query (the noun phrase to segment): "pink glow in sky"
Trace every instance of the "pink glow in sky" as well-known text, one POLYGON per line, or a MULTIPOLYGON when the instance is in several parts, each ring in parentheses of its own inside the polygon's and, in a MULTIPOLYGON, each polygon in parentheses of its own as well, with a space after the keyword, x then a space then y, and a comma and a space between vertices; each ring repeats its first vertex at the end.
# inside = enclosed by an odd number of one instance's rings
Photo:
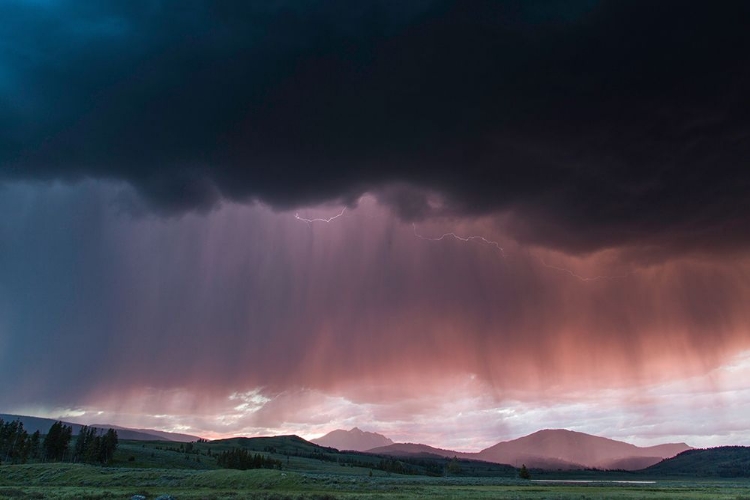
POLYGON ((22 382, 3 391, 0 400, 3 411, 184 432, 209 437, 294 433, 311 439, 336 428, 361 427, 400 440, 471 451, 543 428, 567 428, 645 444, 681 440, 693 445, 750 444, 743 418, 750 410, 750 311, 750 262, 742 255, 688 253, 645 259, 626 246, 576 256, 519 243, 505 233, 514 215, 433 219, 413 224, 401 221, 369 194, 351 206, 333 205, 277 213, 264 206, 227 203, 213 211, 170 218, 134 216, 112 200, 129 192, 116 184, 89 182, 73 186, 7 187, 6 194, 22 209, 3 229, 17 258, 17 272, 9 276, 0 303, 3 378, 11 373, 22 382), (21 228, 46 221, 50 229, 33 241, 21 228), (38 337, 33 344, 7 333, 32 328, 38 337), (52 306, 37 316, 27 314, 42 302, 52 306), (42 345, 35 364, 21 363, 42 345), (27 288, 32 297, 9 294, 27 288), (77 240, 77 230, 90 236, 77 240))
POLYGON ((381 432, 390 438, 470 451, 544 428, 567 428, 643 444, 682 440, 692 445, 750 444, 750 353, 750 121, 747 108, 750 83, 750 2, 611 2, 526 0, 518 2, 205 2, 26 2, 0 1, 0 240, 0 411, 178 431, 209 437, 295 433, 312 438, 339 427, 381 432))

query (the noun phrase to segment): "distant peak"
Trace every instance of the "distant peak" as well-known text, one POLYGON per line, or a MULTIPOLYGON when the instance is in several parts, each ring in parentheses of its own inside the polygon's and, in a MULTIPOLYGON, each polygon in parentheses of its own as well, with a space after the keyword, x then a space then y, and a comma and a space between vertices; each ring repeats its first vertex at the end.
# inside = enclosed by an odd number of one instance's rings
POLYGON ((528 436, 539 435, 570 435, 589 436, 600 437, 589 434, 577 431, 566 429, 542 429, 531 434, 528 436))
POLYGON ((313 439, 312 442, 318 445, 332 447, 341 450, 348 450, 363 451, 387 445, 393 444, 392 440, 378 433, 363 431, 357 427, 355 427, 349 430, 337 429, 319 438, 313 439))

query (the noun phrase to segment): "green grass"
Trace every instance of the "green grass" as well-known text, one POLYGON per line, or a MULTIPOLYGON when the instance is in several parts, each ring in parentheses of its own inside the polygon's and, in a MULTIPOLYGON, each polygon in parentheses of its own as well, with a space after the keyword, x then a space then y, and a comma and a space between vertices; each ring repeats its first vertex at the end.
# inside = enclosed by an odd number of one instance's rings
MULTIPOLYGON (((329 452, 297 438, 280 437, 264 439, 237 439, 195 444, 191 453, 185 453, 178 443, 159 441, 146 442, 124 441, 119 446, 112 465, 107 467, 81 464, 57 463, 0 466, 0 499, 29 500, 39 499, 68 500, 128 499, 138 493, 151 500, 161 495, 170 495, 177 500, 257 499, 262 500, 390 500, 420 498, 432 500, 463 499, 550 499, 559 500, 614 499, 689 499, 750 500, 750 479, 686 478, 668 480, 656 479, 657 483, 633 485, 608 483, 558 484, 531 482, 515 478, 514 470, 503 466, 491 467, 484 463, 462 464, 462 473, 449 477, 391 474, 368 467, 354 467, 331 460, 332 455, 343 462, 352 459, 377 463, 381 458, 362 454, 329 452), (282 460, 284 470, 260 470, 238 471, 217 468, 214 455, 234 447, 241 447, 282 460)), ((543 473, 531 471, 534 479, 582 479, 599 481, 653 479, 632 474, 583 471, 572 473, 543 473)))
POLYGON ((426 498, 433 500, 470 498, 483 499, 551 499, 568 500, 599 499, 722 499, 731 500, 750 499, 750 481, 712 480, 676 481, 659 481, 655 484, 641 485, 600 484, 543 484, 507 478, 436 478, 421 476, 382 475, 371 477, 363 470, 361 474, 306 473, 274 470, 254 470, 250 471, 105 467, 76 464, 33 464, 0 467, 0 499, 88 499, 129 498, 135 494, 142 494, 149 499, 168 494, 177 499, 234 499, 249 498, 282 500, 287 499, 391 499, 426 498))
POLYGON ((187 454, 177 451, 168 450, 167 447, 174 447, 180 443, 170 443, 159 441, 150 442, 126 441, 118 445, 114 458, 113 465, 130 468, 168 468, 205 470, 217 468, 215 458, 203 454, 187 454))

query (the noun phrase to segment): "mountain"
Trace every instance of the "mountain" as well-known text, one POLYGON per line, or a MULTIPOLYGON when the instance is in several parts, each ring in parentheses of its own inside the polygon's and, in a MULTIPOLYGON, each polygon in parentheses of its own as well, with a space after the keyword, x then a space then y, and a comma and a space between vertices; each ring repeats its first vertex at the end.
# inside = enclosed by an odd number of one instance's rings
POLYGON ((504 464, 517 465, 525 464, 529 467, 551 470, 564 469, 575 469, 586 468, 583 465, 552 457, 538 456, 532 453, 518 453, 511 459, 502 461, 500 460, 488 459, 482 456, 483 452, 472 453, 436 448, 424 444, 404 443, 396 443, 389 446, 368 450, 369 453, 405 458, 431 457, 438 456, 446 458, 456 457, 460 459, 476 460, 504 464))
POLYGON ((482 460, 519 466, 525 463, 527 467, 568 469, 583 468, 617 469, 636 470, 652 465, 691 448, 683 443, 661 445, 649 447, 640 447, 624 442, 578 432, 560 429, 554 430, 547 429, 517 439, 499 443, 478 453, 475 457, 482 460))
POLYGON ((320 446, 295 435, 281 435, 277 436, 251 437, 238 437, 214 440, 211 441, 212 446, 215 445, 221 449, 221 446, 244 449, 252 451, 277 453, 287 455, 314 457, 320 457, 324 455, 338 453, 334 449, 320 446))
MULTIPOLYGON (((175 433, 145 429, 133 429, 107 424, 95 424, 90 426, 102 429, 107 429, 112 428, 116 430, 119 439, 130 440, 148 441, 155 440, 165 440, 179 442, 185 442, 196 441, 200 437, 185 434, 175 433)), ((46 434, 52 424, 59 420, 53 419, 20 415, 0 414, 0 418, 4 421, 13 421, 18 420, 22 422, 25 430, 31 434, 38 430, 41 434, 46 434)), ((72 427, 74 435, 77 435, 83 425, 74 423, 64 422, 63 423, 72 427)))
POLYGON ((197 441, 201 437, 187 434, 163 431, 151 429, 134 429, 108 424, 91 424, 92 427, 107 429, 112 428, 118 431, 118 436, 120 436, 120 432, 136 433, 152 437, 145 439, 128 438, 122 437, 122 439, 145 440, 165 440, 179 442, 188 442, 197 441))
MULTIPOLYGON (((285 435, 269 437, 238 437, 211 441, 211 448, 217 452, 237 448, 253 452, 271 453, 284 456, 293 456, 300 460, 312 459, 316 463, 325 462, 362 467, 400 474, 436 476, 443 476, 450 466, 450 475, 460 475, 470 477, 499 477, 514 478, 518 475, 516 469, 508 465, 461 459, 454 461, 450 458, 440 457, 433 454, 423 454, 418 450, 412 455, 392 458, 392 460, 384 460, 384 455, 351 450, 340 451, 332 447, 323 447, 294 435, 285 435)), ((420 447, 425 445, 413 445, 420 447)))
POLYGON ((436 448, 423 444, 399 443, 367 450, 371 453, 400 457, 432 456, 453 457, 512 465, 519 468, 523 463, 528 467, 550 470, 561 469, 565 470, 589 468, 632 470, 643 469, 691 448, 683 443, 673 443, 647 447, 640 447, 627 443, 583 433, 565 430, 543 430, 518 439, 499 443, 477 453, 468 453, 436 448))
MULTIPOLYGON (((514 440, 499 443, 474 454, 437 448, 422 444, 406 443, 396 443, 381 434, 363 431, 355 427, 350 430, 336 430, 309 442, 297 437, 283 437, 297 445, 301 442, 308 446, 319 446, 341 450, 364 451, 374 454, 416 459, 420 458, 447 457, 521 466, 551 470, 592 468, 630 470, 654 470, 656 474, 667 473, 659 471, 683 465, 661 465, 662 461, 677 455, 687 464, 684 452, 692 449, 684 443, 671 443, 648 447, 639 447, 628 443, 568 430, 542 430, 514 440)), ((104 424, 91 425, 100 429, 115 428, 120 439, 131 440, 166 440, 180 442, 197 441, 198 436, 145 429, 134 429, 104 424)), ((708 450, 695 450, 715 453, 722 461, 711 470, 713 475, 725 475, 743 471, 742 453, 750 448, 726 447, 729 451, 719 448, 708 450)), ((0 419, 5 421, 20 420, 29 434, 38 430, 44 434, 56 420, 36 417, 0 414, 0 419)), ((82 424, 67 423, 77 435, 82 424)), ((278 438, 254 438, 256 443, 278 438)), ((675 469, 674 475, 684 474, 675 469)), ((687 471, 692 466, 684 465, 687 471)))
POLYGON ((311 442, 325 447, 330 447, 342 450, 367 451, 373 448, 387 446, 393 444, 392 440, 380 434, 376 433, 363 431, 356 427, 348 431, 339 429, 332 431, 325 435, 319 438, 311 440, 311 442))
POLYGON ((650 475, 667 476, 714 477, 750 477, 750 447, 738 446, 724 446, 715 448, 701 449, 692 449, 681 453, 674 457, 665 460, 642 471, 650 475))

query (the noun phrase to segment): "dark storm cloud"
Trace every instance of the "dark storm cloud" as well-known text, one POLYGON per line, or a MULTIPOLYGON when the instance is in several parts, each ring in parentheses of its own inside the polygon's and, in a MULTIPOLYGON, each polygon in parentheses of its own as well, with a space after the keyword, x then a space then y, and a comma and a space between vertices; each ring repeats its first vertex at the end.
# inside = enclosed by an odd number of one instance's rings
MULTIPOLYGON (((745 248, 750 241, 750 175, 745 167, 750 154, 750 108, 745 90, 750 87, 750 5, 745 2, 686 3, 682 2, 155 2, 8 2, 0 6, 0 179, 100 178, 128 180, 159 210, 171 212, 212 207, 221 199, 261 200, 281 209, 335 199, 352 202, 363 192, 397 184, 441 192, 446 204, 438 211, 467 215, 495 212, 510 213, 507 227, 517 239, 575 252, 617 246, 710 250, 745 248)), ((383 198, 407 218, 430 216, 431 204, 392 190, 383 198)))

